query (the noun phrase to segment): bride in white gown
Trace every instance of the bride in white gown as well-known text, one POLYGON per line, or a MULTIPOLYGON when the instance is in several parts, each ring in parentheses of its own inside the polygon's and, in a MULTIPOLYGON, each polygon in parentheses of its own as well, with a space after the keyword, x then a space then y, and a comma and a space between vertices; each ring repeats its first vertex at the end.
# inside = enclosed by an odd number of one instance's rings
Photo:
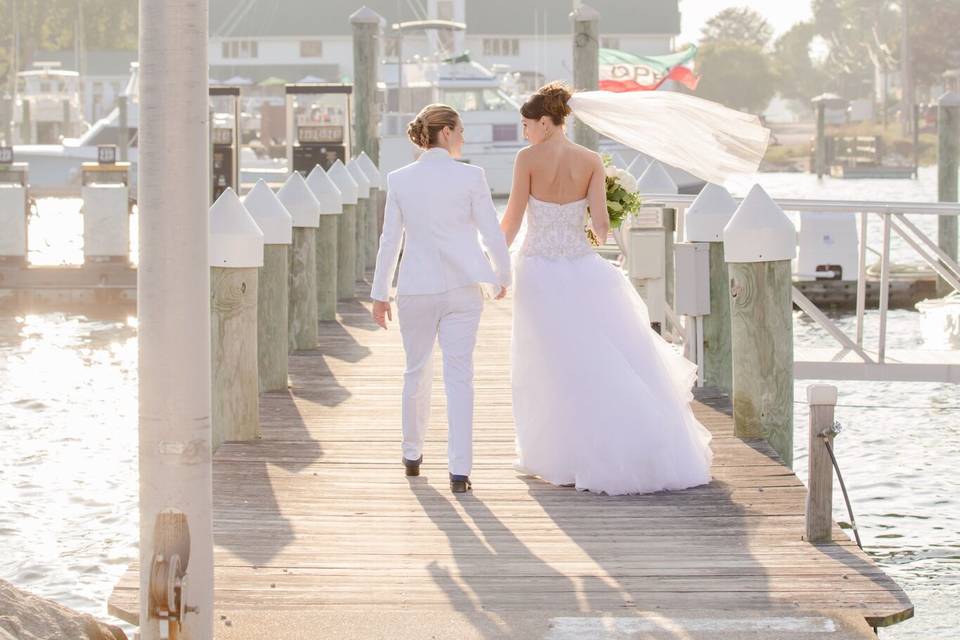
POLYGON ((528 226, 522 248, 516 253, 512 359, 513 406, 517 436, 518 468, 549 482, 612 495, 682 489, 710 482, 711 434, 695 419, 690 404, 697 369, 651 329, 645 305, 621 271, 596 253, 586 238, 584 226, 588 211, 593 230, 600 239, 609 234, 604 168, 599 155, 568 140, 562 129, 571 93, 561 84, 543 86, 522 107, 524 132, 531 145, 518 154, 512 190, 502 224, 509 245, 515 240, 525 214, 528 226))

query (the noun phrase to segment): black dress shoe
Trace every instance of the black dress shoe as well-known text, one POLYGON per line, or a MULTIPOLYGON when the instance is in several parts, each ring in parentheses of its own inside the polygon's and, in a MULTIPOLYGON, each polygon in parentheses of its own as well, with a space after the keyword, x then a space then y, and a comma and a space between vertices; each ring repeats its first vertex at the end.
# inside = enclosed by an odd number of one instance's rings
POLYGON ((421 455, 417 460, 413 461, 409 460, 404 457, 402 460, 405 468, 405 475, 409 477, 419 476, 420 472, 420 466, 422 462, 423 456, 421 455))
POLYGON ((457 475, 450 473, 450 485, 452 493, 465 493, 473 488, 468 476, 464 475, 457 475))

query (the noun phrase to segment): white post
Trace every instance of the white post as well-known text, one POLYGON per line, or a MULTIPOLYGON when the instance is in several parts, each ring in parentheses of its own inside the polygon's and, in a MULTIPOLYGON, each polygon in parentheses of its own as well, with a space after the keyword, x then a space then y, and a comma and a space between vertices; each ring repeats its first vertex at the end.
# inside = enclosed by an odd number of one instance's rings
POLYGON ((288 377, 289 253, 292 242, 292 217, 265 181, 259 180, 254 187, 244 198, 243 204, 263 233, 263 266, 258 273, 257 322, 257 347, 260 391, 283 391, 287 389, 288 377))
POLYGON ((332 321, 336 320, 337 300, 338 236, 339 220, 343 211, 342 193, 321 167, 316 165, 305 180, 320 204, 320 215, 316 241, 316 256, 318 317, 319 321, 332 321))
POLYGON ((765 438, 779 454, 786 465, 793 466, 793 370, 792 279, 791 261, 796 255, 797 234, 793 223, 759 185, 755 184, 724 229, 724 252, 728 265, 731 306, 731 323, 734 419, 735 435, 745 438, 765 438))
POLYGON ((210 208, 210 230, 209 259, 211 271, 211 295, 212 439, 214 452, 224 441, 255 440, 259 436, 258 313, 258 270, 264 263, 264 234, 245 208, 232 188, 227 188, 210 208))
POLYGON ((356 222, 357 255, 356 268, 356 275, 358 280, 363 280, 366 270, 368 260, 366 255, 369 243, 367 237, 370 216, 374 213, 374 203, 371 197, 371 182, 363 169, 359 164, 356 158, 349 160, 346 166, 351 176, 358 185, 358 200, 356 222))
POLYGON ((289 291, 288 339, 290 351, 315 349, 318 338, 318 320, 316 288, 316 231, 319 225, 320 205, 300 173, 294 171, 278 193, 278 197, 293 218, 293 239, 290 256, 288 281, 289 291))
POLYGON ((206 640, 213 637, 213 559, 212 518, 210 319, 208 247, 209 147, 207 80, 208 23, 206 2, 190 0, 140 0, 139 204, 140 208, 138 290, 139 341, 140 631, 141 640, 158 640, 166 623, 159 619, 150 603, 172 612, 175 603, 153 601, 150 590, 153 561, 176 552, 188 579, 183 599, 188 608, 180 638, 206 640))

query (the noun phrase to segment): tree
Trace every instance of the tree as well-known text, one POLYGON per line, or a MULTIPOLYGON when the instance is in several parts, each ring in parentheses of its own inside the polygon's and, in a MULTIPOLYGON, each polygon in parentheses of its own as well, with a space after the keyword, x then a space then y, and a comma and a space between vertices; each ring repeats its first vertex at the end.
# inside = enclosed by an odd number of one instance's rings
POLYGON ((956 38, 957 26, 960 22, 960 3, 955 0, 910 0, 910 11, 911 22, 910 37, 913 67, 916 83, 923 85, 938 84, 943 71, 960 67, 960 42, 956 38))
POLYGON ((812 60, 810 53, 811 44, 817 33, 813 22, 802 22, 797 24, 777 39, 773 48, 773 69, 776 76, 776 85, 779 92, 786 99, 799 101, 806 103, 812 98, 824 92, 827 78, 823 69, 812 60))
POLYGON ((701 45, 723 42, 732 42, 752 45, 760 49, 765 49, 769 43, 773 33, 772 27, 762 15, 748 7, 732 7, 723 10, 708 20, 702 30, 701 45))
POLYGON ((754 44, 746 44, 741 42, 720 41, 704 44, 699 49, 696 64, 696 72, 702 76, 696 93, 701 97, 719 102, 735 109, 758 112, 766 106, 775 93, 775 78, 770 62, 769 56, 754 44))
POLYGON ((20 38, 20 69, 28 68, 36 58, 37 52, 68 49, 74 46, 78 21, 78 11, 82 9, 84 29, 83 40, 87 49, 133 49, 137 48, 138 26, 138 0, 1 0, 0 8, 0 85, 7 83, 12 59, 14 25, 12 21, 14 2, 16 6, 17 19, 16 28, 20 38))

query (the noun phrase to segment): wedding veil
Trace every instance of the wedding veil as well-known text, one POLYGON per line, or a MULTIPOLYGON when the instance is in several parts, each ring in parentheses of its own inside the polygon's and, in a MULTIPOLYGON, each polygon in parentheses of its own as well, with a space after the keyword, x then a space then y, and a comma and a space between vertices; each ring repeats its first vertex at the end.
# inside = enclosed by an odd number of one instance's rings
POLYGON ((568 103, 575 117, 601 134, 670 165, 684 170, 706 181, 722 185, 732 174, 756 172, 769 142, 770 131, 761 125, 758 117, 728 108, 716 103, 682 93, 665 91, 625 92, 586 91, 574 93, 568 103))

